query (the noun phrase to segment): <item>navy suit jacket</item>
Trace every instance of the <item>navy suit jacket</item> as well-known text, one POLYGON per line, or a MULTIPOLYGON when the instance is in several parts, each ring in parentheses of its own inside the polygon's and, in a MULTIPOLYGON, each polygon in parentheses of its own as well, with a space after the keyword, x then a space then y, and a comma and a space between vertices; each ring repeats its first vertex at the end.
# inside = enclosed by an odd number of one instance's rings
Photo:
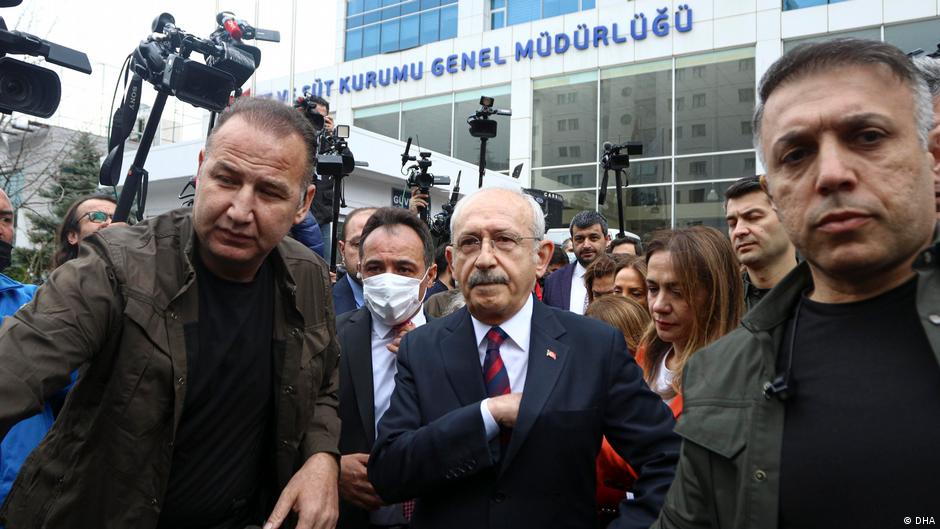
MULTIPOLYGON (((371 339, 372 331, 371 312, 365 307, 337 316, 336 334, 341 350, 339 369, 340 375, 339 404, 338 412, 341 422, 339 449, 342 455, 371 452, 375 439, 374 414, 374 398, 371 339)), ((369 525, 369 513, 341 499, 338 529, 367 529, 369 525)))
POLYGON ((550 274, 545 280, 543 296, 543 302, 550 306, 565 310, 570 310, 571 284, 577 260, 550 274))
POLYGON ((563 528, 596 528, 595 463, 603 435, 640 475, 633 489, 635 499, 621 503, 621 515, 610 528, 647 528, 656 518, 675 472, 680 443, 673 431, 674 416, 659 397, 649 390, 620 333, 604 323, 534 302, 526 381, 516 426, 503 454, 498 437, 487 442, 479 403, 487 396, 472 322, 466 307, 408 333, 401 342, 395 388, 389 409, 380 421, 378 438, 369 463, 370 480, 381 497, 392 503, 416 497, 416 508, 410 525, 416 529, 436 527, 478 529, 563 528))
POLYGON ((337 317, 342 314, 357 310, 357 306, 354 294, 346 276, 344 276, 336 280, 332 288, 332 294, 335 313, 337 317))

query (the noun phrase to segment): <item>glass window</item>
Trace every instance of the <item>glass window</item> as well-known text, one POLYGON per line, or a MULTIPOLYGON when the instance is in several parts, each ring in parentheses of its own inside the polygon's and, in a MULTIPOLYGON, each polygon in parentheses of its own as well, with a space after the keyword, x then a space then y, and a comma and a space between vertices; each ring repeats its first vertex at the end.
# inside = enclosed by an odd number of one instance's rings
POLYGON ((596 202, 596 190, 586 190, 584 191, 568 191, 559 193, 563 200, 563 205, 561 219, 561 223, 545 225, 547 229, 556 228, 567 228, 575 214, 584 210, 594 210, 596 202))
POLYGON ((538 126, 540 134, 533 136, 533 167, 540 167, 597 161, 597 92, 595 71, 587 73, 535 81, 533 95, 533 125, 538 126), (559 132, 554 124, 561 120, 578 119, 580 130, 559 132), (568 157, 559 156, 558 146, 568 146, 568 157), (572 146, 576 146, 577 156, 572 156, 572 146))
POLYGON ((394 104, 355 110, 354 113, 354 126, 393 138, 398 138, 399 122, 399 103, 394 104))
POLYGON ((436 10, 421 14, 420 29, 420 44, 424 44, 439 41, 439 19, 440 11, 436 10))
POLYGON ((542 0, 508 0, 508 25, 512 25, 537 19, 541 17, 541 4, 542 0))
POLYGON ((429 9, 434 7, 438 7, 440 4, 440 0, 420 0, 420 9, 422 10, 429 9))
POLYGON ((652 63, 623 67, 601 72, 600 95, 600 114, 603 116, 600 131, 601 142, 607 141, 617 144, 629 141, 643 141, 644 152, 640 157, 662 156, 671 154, 671 140, 669 132, 671 119, 668 102, 671 89, 671 61, 659 61, 652 63), (610 116, 615 116, 613 120, 605 118, 610 116))
POLYGON ((440 40, 455 38, 457 35, 457 5, 452 6, 441 9, 440 19, 441 23, 440 34, 440 40))
POLYGON ((364 11, 368 11, 380 8, 381 6, 381 0, 364 0, 364 11))
POLYGON ((823 5, 841 2, 846 0, 783 0, 783 11, 798 9, 823 5))
POLYGON ((401 16, 401 10, 399 6, 392 6, 394 7, 389 7, 382 10, 382 19, 387 20, 395 18, 401 16))
POLYGON ((712 53, 677 59, 676 100, 683 96, 692 104, 682 111, 677 108, 675 119, 677 125, 691 126, 691 134, 687 137, 676 140, 676 154, 685 154, 744 149, 752 148, 751 139, 740 134, 740 122, 751 117, 753 110, 753 100, 740 101, 741 92, 752 95, 755 81, 753 71, 739 69, 740 59, 753 58, 753 48, 712 53), (690 72, 679 81, 678 71, 690 72))
POLYGON ((401 18, 400 35, 400 49, 406 49, 420 45, 419 44, 419 15, 413 15, 401 18))
POLYGON ((676 159, 676 181, 726 179, 736 179, 746 176, 754 176, 755 153, 739 153, 713 156, 682 158, 676 159))
POLYGON ((579 0, 544 0, 543 7, 542 18, 557 16, 578 11, 579 0))
POLYGON ((491 0, 491 9, 495 9, 504 8, 506 5, 506 0, 491 0))
POLYGON ((372 25, 363 29, 363 37, 362 56, 365 57, 380 53, 381 47, 380 39, 381 29, 380 25, 372 25))
MULTIPOLYGON (((480 140, 470 135, 466 119, 480 108, 479 99, 482 94, 496 99, 494 107, 509 107, 510 93, 509 85, 497 87, 487 88, 455 94, 455 102, 453 134, 454 157, 467 162, 477 165, 479 161, 480 140)), ((488 140, 486 150, 486 168, 495 171, 509 170, 510 120, 509 116, 490 116, 497 124, 497 136, 488 140)))
POLYGON ((358 30, 347 31, 346 37, 345 60, 351 60, 360 58, 362 55, 362 30, 356 29, 358 30))
POLYGON ((940 35, 940 19, 936 19, 890 26, 885 26, 884 31, 885 41, 896 46, 905 52, 910 52, 918 49, 922 49, 929 53, 937 50, 938 35, 940 35))
POLYGON ((498 29, 504 27, 505 23, 504 12, 500 11, 501 12, 496 12, 491 14, 491 29, 498 29))
MULTIPOLYGON (((831 33, 786 41, 783 43, 784 53, 785 53, 800 44, 810 42, 820 42, 830 40, 836 38, 848 37, 872 40, 881 41, 881 33, 879 27, 848 31, 831 33)), ((886 29, 886 37, 887 35, 887 27, 886 29)))
POLYGON ((581 8, 582 10, 593 9, 595 8, 596 1, 594 0, 582 0, 581 3, 581 8))
MULTIPOLYGON (((597 164, 587 164, 578 166, 553 169, 537 169, 532 171, 532 188, 554 191, 562 191, 580 188, 591 188, 592 198, 592 204, 594 190, 597 184, 597 164)), ((588 208, 593 210, 593 204, 588 208)))
POLYGON ((346 24, 347 30, 356 28, 362 25, 363 21, 363 16, 354 16, 347 18, 346 24))
POLYGON ((381 25, 382 29, 381 42, 382 40, 381 49, 382 53, 396 51, 399 47, 399 20, 393 20, 395 21, 386 22, 381 25))
POLYGON ((401 131, 400 140, 405 141, 408 137, 412 137, 414 145, 422 150, 429 150, 449 156, 451 152, 450 144, 452 127, 451 120, 452 103, 450 94, 419 100, 402 103, 401 131))
POLYGON ((347 6, 347 16, 359 14, 363 11, 364 4, 364 0, 349 0, 347 6))
POLYGON ((724 208, 724 191, 735 182, 716 182, 687 185, 676 185, 675 192, 676 227, 684 227, 702 225, 714 227, 723 233, 727 232, 727 223, 724 208))
POLYGON ((381 11, 372 11, 374 12, 367 13, 363 15, 363 24, 368 24, 378 22, 381 20, 381 11))
MULTIPOLYGON (((624 212, 624 230, 629 231, 641 236, 644 240, 648 240, 654 231, 670 228, 671 220, 670 186, 654 186, 652 187, 630 187, 624 190, 622 200, 624 212)), ((608 227, 618 229, 619 225, 616 191, 615 187, 609 185, 607 196, 604 205, 599 206, 599 210, 608 220, 608 227)))
POLYGON ((412 13, 416 13, 420 7, 418 0, 412 0, 409 2, 407 2, 401 5, 401 10, 403 15, 412 13))

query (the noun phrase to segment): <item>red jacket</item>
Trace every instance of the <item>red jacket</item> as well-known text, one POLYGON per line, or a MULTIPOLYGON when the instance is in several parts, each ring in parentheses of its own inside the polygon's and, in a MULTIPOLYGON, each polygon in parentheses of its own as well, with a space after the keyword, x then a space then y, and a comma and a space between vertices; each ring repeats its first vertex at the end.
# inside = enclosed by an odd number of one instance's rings
MULTIPOLYGON (((602 516, 609 514, 617 515, 619 502, 624 498, 627 491, 631 489, 637 475, 633 468, 615 452, 604 437, 601 449, 596 460, 597 489, 596 494, 598 509, 602 516)), ((681 394, 677 394, 668 405, 677 420, 682 412, 683 406, 683 399, 681 394)), ((634 358, 639 363, 645 354, 645 347, 639 347, 634 358)))

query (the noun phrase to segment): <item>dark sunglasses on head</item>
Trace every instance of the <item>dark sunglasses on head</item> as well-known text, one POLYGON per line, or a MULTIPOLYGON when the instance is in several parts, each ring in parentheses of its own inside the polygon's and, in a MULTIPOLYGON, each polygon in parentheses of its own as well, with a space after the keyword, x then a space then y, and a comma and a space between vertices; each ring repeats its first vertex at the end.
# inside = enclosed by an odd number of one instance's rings
POLYGON ((98 224, 103 223, 112 219, 112 214, 106 212, 100 211, 91 211, 86 213, 79 218, 80 222, 84 217, 88 217, 90 222, 98 224))

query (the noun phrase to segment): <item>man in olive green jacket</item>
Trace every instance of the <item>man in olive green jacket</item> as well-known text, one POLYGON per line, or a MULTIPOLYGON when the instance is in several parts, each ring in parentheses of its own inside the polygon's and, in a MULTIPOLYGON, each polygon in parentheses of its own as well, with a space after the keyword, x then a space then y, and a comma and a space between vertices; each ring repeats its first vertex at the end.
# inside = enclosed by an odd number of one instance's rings
POLYGON ((782 280, 732 333, 694 354, 685 368, 684 412, 675 429, 684 439, 678 470, 655 528, 765 529, 807 527, 903 527, 914 516, 940 516, 937 506, 940 428, 940 232, 934 218, 933 175, 940 171, 940 136, 932 129, 930 99, 910 60, 900 50, 880 42, 844 39, 798 47, 773 64, 762 79, 754 127, 767 172, 764 183, 790 239, 806 260, 782 280))
POLYGON ((285 234, 305 214, 315 189, 308 182, 313 159, 307 146, 314 133, 304 118, 288 107, 265 100, 241 100, 221 117, 201 156, 193 211, 175 210, 132 227, 104 230, 84 241, 79 257, 57 269, 26 308, 4 322, 0 335, 0 436, 19 420, 39 411, 45 399, 66 384, 73 369, 80 369, 79 378, 49 435, 26 461, 0 514, 0 524, 12 529, 75 527, 148 528, 183 525, 164 518, 168 511, 196 527, 268 522, 265 527, 296 523, 288 514, 296 510, 298 527, 331 528, 336 521, 339 421, 337 416, 338 354, 328 272, 322 260, 285 234), (227 299, 232 294, 255 294, 261 308, 205 304, 205 300, 227 299), (211 493, 231 482, 243 484, 244 497, 221 495, 212 507, 204 494, 187 494, 192 490, 211 493), (225 314, 258 316, 240 323, 217 318, 225 314), (205 431, 205 426, 225 417, 218 431, 205 431), (208 466, 192 454, 221 459, 208 466), (200 517, 211 508, 218 512, 215 520, 200 517), (215 353, 219 366, 206 362, 215 353), (265 374, 256 378, 245 366, 265 374), (254 422, 240 420, 251 411, 254 422))

